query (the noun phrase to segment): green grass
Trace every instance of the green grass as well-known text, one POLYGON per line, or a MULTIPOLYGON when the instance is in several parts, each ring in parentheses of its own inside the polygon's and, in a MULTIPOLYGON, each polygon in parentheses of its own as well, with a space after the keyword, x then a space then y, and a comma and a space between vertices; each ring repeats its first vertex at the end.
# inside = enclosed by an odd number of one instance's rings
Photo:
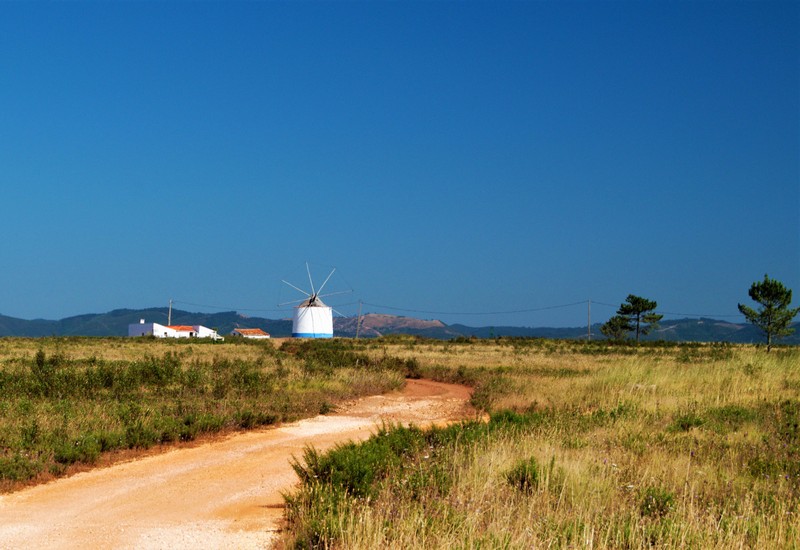
POLYGON ((484 341, 447 343, 394 339, 371 342, 360 351, 370 356, 415 360, 420 374, 448 381, 469 381, 475 388, 472 403, 490 414, 490 420, 422 431, 412 428, 388 427, 367 443, 342 446, 323 456, 310 449, 296 468, 303 482, 297 492, 287 497, 289 528, 280 544, 295 548, 535 548, 539 547, 668 548, 797 548, 800 538, 800 349, 784 348, 768 355, 750 346, 644 344, 638 348, 551 341, 484 341))
POLYGON ((96 464, 106 452, 128 449, 144 449, 161 444, 190 441, 203 434, 233 430, 244 430, 332 411, 338 401, 358 396, 384 392, 402 385, 405 364, 362 356, 337 341, 321 342, 288 341, 285 349, 275 349, 270 342, 258 344, 237 341, 211 345, 194 341, 167 344, 151 339, 0 339, 0 490, 10 490, 32 480, 62 475, 74 464, 96 464))

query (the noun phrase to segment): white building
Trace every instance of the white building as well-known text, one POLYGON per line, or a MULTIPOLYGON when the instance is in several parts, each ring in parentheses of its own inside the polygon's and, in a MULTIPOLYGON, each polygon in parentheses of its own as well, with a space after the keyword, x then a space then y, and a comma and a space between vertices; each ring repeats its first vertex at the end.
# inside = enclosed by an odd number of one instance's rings
POLYGON ((173 328, 156 323, 146 323, 143 318, 138 324, 129 324, 128 329, 128 337, 151 336, 162 338, 176 338, 176 332, 173 328))
POLYGON ((215 340, 224 340, 215 330, 199 325, 173 325, 167 326, 156 323, 147 323, 142 318, 138 324, 129 324, 128 333, 128 337, 151 336, 159 338, 211 338, 215 340))
POLYGON ((333 338, 332 307, 326 306, 315 294, 295 308, 293 318, 292 336, 302 338, 333 338))

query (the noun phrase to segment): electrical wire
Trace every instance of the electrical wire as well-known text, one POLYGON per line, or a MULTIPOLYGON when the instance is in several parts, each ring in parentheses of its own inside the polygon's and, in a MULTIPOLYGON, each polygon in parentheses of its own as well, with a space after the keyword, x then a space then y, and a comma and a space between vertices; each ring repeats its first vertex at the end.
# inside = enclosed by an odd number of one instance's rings
MULTIPOLYGON (((585 300, 571 303, 513 310, 493 311, 449 311, 427 310, 408 308, 403 308, 363 301, 355 301, 335 306, 341 309, 353 305, 360 304, 385 310, 432 315, 452 315, 483 316, 504 315, 528 313, 567 308, 585 304, 598 305, 617 308, 618 305, 591 300, 585 300)), ((197 303, 179 300, 173 300, 173 304, 179 304, 214 309, 222 311, 251 312, 286 312, 288 308, 241 308, 229 306, 221 306, 197 303)), ((719 318, 743 318, 743 314, 721 314, 673 312, 657 310, 656 313, 663 315, 685 317, 718 319, 719 318)))
POLYGON ((384 309, 407 312, 418 313, 441 315, 500 315, 507 314, 526 313, 570 307, 587 303, 589 301, 586 300, 567 304, 525 309, 504 311, 484 312, 468 312, 436 311, 412 309, 400 308, 366 302, 362 302, 363 304, 384 309))
POLYGON ((607 303, 591 300, 591 304, 594 305, 601 305, 609 307, 617 308, 618 306, 617 304, 613 304, 607 303))
POLYGON ((745 316, 741 314, 701 314, 687 313, 669 312, 657 310, 656 313, 667 315, 688 317, 707 318, 742 318, 745 316))
MULTIPOLYGON (((690 317, 705 318, 738 318, 745 317, 741 314, 723 314, 701 313, 691 313, 673 312, 658 310, 655 313, 664 315, 690 317)), ((591 300, 592 305, 596 304, 615 308, 620 307, 617 305, 591 300)))
POLYGON ((218 306, 206 304, 202 304, 172 299, 173 304, 180 304, 221 310, 222 311, 233 311, 242 312, 246 311, 255 312, 285 312, 287 309, 274 309, 244 308, 240 308, 229 306, 218 306))

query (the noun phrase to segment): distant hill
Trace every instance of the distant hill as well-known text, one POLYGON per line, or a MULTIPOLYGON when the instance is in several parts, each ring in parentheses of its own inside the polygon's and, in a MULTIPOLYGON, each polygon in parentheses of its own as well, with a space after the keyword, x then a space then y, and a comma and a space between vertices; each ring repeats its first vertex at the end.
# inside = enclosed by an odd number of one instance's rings
MULTIPOLYGON (((652 340, 681 341, 718 341, 742 343, 755 343, 764 340, 763 334, 755 327, 748 323, 733 323, 706 318, 688 319, 662 321, 659 328, 647 337, 652 340)), ((790 338, 785 339, 780 342, 796 344, 800 342, 797 333, 790 338)))
MULTIPOLYGON (((438 339, 451 339, 459 337, 491 338, 496 337, 533 337, 563 339, 586 339, 586 327, 530 327, 496 326, 472 327, 459 324, 448 325, 438 320, 424 320, 408 317, 380 314, 368 314, 361 317, 360 337, 368 338, 391 334, 406 334, 438 339)), ((0 315, 0 336, 40 337, 45 336, 127 336, 128 325, 144 319, 148 322, 167 323, 168 308, 162 307, 143 309, 119 309, 100 314, 87 314, 56 320, 26 320, 0 315)), ((764 341, 762 334, 750 324, 734 323, 706 318, 694 319, 662 320, 660 328, 645 338, 649 340, 752 343, 764 341)), ((291 320, 250 317, 234 312, 196 313, 172 309, 172 324, 197 324, 216 329, 221 335, 226 335, 236 328, 260 328, 275 337, 287 337, 291 335, 291 320)), ((337 316, 334 320, 334 332, 336 336, 352 337, 356 335, 357 318, 337 316)), ((779 342, 787 344, 800 345, 800 331, 796 331, 793 335, 779 342)), ((599 323, 592 326, 592 338, 602 339, 599 323)), ((794 328, 800 328, 797 322, 794 328)))
MULTIPOLYGON (((661 321, 659 328, 642 339, 650 341, 703 342, 757 343, 764 341, 763 334, 750 323, 734 323, 706 318, 695 319, 685 318, 681 319, 661 321)), ((498 336, 551 338, 560 339, 586 339, 587 327, 558 328, 548 327, 469 327, 462 325, 449 325, 448 329, 458 332, 465 336, 474 336, 480 338, 489 338, 498 336)), ((795 333, 789 337, 779 340, 780 344, 800 345, 800 323, 794 323, 795 333)), ((592 325, 592 339, 602 339, 601 323, 592 325)))
MULTIPOLYGON (((438 320, 422 320, 414 318, 382 314, 366 314, 361 317, 361 327, 359 331, 359 337, 377 337, 389 334, 408 334, 440 339, 452 339, 463 335, 460 331, 454 330, 438 320)), ((336 335, 352 337, 356 335, 357 318, 334 318, 334 331, 336 335)))
MULTIPOLYGON (((61 319, 56 321, 39 319, 28 321, 0 315, 0 336, 24 336, 29 337, 52 336, 127 336, 129 324, 137 323, 142 319, 167 325, 168 307, 135 310, 129 309, 120 309, 101 314, 88 314, 61 319)), ((291 319, 277 320, 245 316, 236 312, 196 313, 172 309, 172 325, 193 325, 197 324, 216 329, 222 335, 228 334, 237 327, 250 328, 260 328, 276 337, 291 336, 291 319)))

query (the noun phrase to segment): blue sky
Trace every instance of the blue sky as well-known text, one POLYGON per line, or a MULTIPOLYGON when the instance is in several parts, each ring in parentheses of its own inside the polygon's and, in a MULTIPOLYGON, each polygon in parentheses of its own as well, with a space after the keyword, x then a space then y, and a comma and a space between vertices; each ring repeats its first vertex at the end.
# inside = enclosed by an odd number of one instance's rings
POLYGON ((594 301, 593 320, 604 321, 631 292, 657 301, 662 312, 736 316, 751 283, 769 273, 800 293, 800 5, 796 2, 572 2, 0 2, 0 227, 1 231, 0 314, 30 319, 164 305, 172 298, 188 311, 245 310, 248 314, 277 318, 276 304, 288 297, 282 278, 302 284, 307 260, 320 280, 335 266, 329 290, 354 289, 330 301, 346 314, 355 314, 361 299, 366 311, 406 314, 474 325, 579 326, 586 322, 586 300, 594 301))

